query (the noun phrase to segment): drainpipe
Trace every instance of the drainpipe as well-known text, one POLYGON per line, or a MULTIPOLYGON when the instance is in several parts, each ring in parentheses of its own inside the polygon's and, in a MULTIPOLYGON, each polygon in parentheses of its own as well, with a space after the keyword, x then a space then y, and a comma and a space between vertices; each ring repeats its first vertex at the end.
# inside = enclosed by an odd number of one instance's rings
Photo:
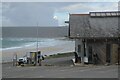
POLYGON ((85 53, 84 48, 84 39, 82 39, 81 48, 81 62, 84 66, 84 51, 85 53))
MULTIPOLYGON (((85 43, 86 49, 85 47, 86 53, 86 54, 87 59, 89 55, 88 50, 88 46, 87 39, 85 43)), ((88 62, 89 62, 89 61, 88 60, 88 62)))

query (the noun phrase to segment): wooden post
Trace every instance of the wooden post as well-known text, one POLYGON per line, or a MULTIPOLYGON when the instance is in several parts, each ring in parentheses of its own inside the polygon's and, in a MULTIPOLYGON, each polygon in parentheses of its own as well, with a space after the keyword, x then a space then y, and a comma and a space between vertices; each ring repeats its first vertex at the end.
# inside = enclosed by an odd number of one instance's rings
POLYGON ((17 55, 16 52, 13 56, 13 66, 17 66, 17 55))
POLYGON ((39 53, 40 58, 39 59, 39 66, 42 66, 41 62, 42 60, 41 50, 39 53))
POLYGON ((39 59, 39 66, 43 66, 41 64, 41 59, 39 59))
POLYGON ((16 62, 15 60, 16 63, 15 63, 17 67, 17 54, 15 56, 16 58, 16 62))

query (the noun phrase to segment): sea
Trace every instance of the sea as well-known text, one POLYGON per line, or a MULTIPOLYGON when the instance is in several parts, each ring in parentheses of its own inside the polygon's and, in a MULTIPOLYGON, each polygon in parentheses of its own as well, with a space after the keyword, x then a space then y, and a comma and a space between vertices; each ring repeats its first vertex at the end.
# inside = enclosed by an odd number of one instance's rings
POLYGON ((59 37, 61 38, 1 38, 0 41, 0 50, 9 50, 21 48, 26 47, 34 47, 34 48, 38 46, 39 47, 48 47, 52 46, 59 45, 66 42, 68 42, 72 41, 64 37, 59 37))
MULTIPOLYGON (((7 62, 12 61, 13 55, 11 53, 12 50, 14 54, 14 51, 21 50, 23 49, 24 52, 24 48, 26 52, 21 54, 18 54, 19 57, 21 57, 25 56, 26 53, 28 53, 27 49, 31 49, 31 47, 34 51, 34 49, 37 50, 37 47, 42 50, 43 49, 47 50, 45 49, 47 49, 49 50, 47 51, 42 51, 42 54, 46 55, 50 55, 60 53, 64 53, 74 51, 75 46, 73 45, 75 44, 74 40, 71 40, 65 37, 61 37, 57 38, 1 38, 0 41, 0 53, 1 51, 2 53, 2 62, 7 62), (50 49, 49 51, 50 48, 54 48, 56 50, 51 51, 50 49), (10 50, 10 54, 9 56, 9 52, 10 50)), ((0 54, 1 56, 1 53, 0 54)))

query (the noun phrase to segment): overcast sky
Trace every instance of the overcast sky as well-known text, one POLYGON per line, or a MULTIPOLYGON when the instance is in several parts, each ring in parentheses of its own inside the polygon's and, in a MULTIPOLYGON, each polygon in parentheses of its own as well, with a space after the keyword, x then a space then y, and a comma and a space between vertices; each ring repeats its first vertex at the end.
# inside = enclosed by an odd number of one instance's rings
POLYGON ((69 19, 69 13, 75 13, 79 14, 88 13, 92 11, 114 11, 118 10, 118 3, 116 2, 2 2, 0 8, 1 9, 3 10, 0 10, 0 14, 3 14, 0 17, 0 21, 3 27, 4 26, 37 26, 37 23, 40 26, 61 26, 65 25, 64 21, 69 19))

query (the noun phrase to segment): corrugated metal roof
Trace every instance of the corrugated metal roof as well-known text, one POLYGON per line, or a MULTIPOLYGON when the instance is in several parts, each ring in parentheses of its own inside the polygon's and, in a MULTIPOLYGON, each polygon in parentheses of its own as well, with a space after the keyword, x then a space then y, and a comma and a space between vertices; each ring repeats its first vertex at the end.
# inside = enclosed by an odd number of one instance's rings
POLYGON ((118 11, 114 11, 116 12, 91 12, 89 13, 91 17, 109 17, 107 16, 111 17, 120 16, 120 12, 118 11))

